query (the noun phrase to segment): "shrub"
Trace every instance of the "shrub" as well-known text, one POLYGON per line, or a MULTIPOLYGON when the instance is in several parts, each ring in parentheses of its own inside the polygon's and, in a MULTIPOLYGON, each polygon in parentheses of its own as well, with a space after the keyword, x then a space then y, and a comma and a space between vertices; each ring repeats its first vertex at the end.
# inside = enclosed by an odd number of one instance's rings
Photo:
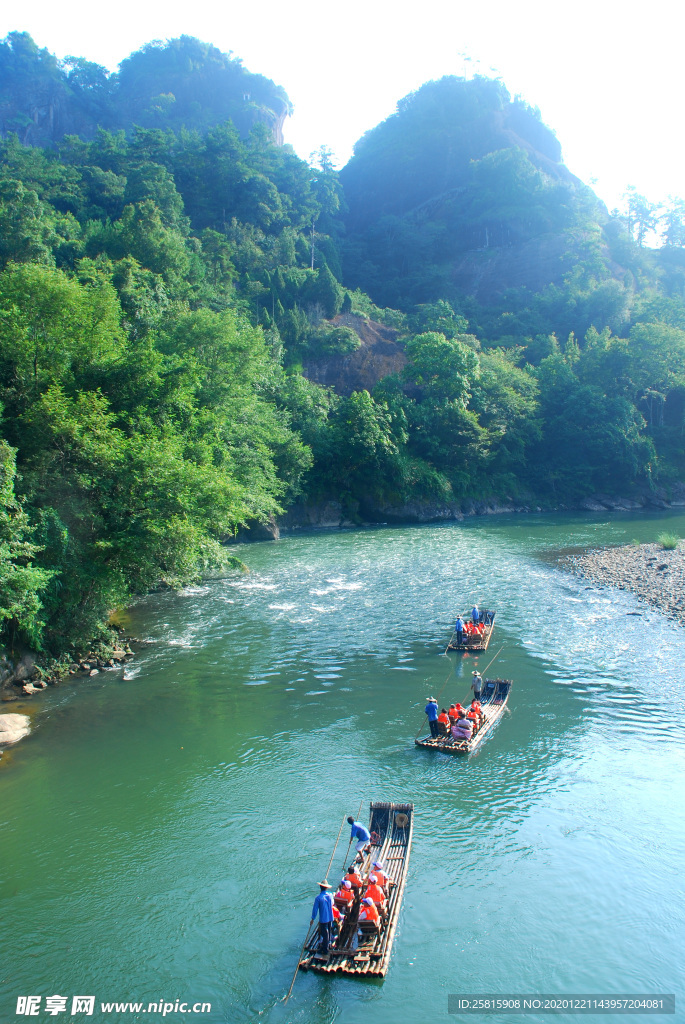
POLYGON ((673 550, 677 548, 679 543, 680 538, 677 535, 668 533, 662 533, 657 536, 657 543, 665 550, 673 550))

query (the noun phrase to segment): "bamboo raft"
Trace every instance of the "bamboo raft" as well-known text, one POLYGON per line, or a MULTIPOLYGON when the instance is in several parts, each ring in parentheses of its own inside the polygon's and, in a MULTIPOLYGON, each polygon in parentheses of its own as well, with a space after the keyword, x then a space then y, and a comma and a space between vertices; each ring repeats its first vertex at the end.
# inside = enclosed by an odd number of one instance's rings
MULTIPOLYGON (((486 651, 494 629, 494 623, 495 613, 490 610, 486 610, 481 614, 491 616, 490 622, 484 625, 482 634, 471 634, 463 633, 463 643, 458 643, 456 629, 453 633, 447 646, 446 650, 467 651, 486 651)), ((470 616, 463 616, 465 621, 469 620, 470 616)))
POLYGON ((358 922, 359 898, 343 919, 338 937, 326 955, 318 950, 319 943, 318 926, 316 922, 309 930, 299 965, 301 969, 319 972, 384 977, 387 970, 398 921, 408 865, 413 828, 413 804, 370 803, 371 852, 364 859, 362 873, 365 879, 370 872, 370 865, 375 860, 382 860, 385 872, 392 883, 387 894, 387 916, 381 920, 380 929, 371 931, 363 922, 358 922))
POLYGON ((476 734, 469 740, 455 740, 447 731, 447 727, 443 726, 445 734, 434 738, 430 736, 415 740, 416 746, 433 749, 449 754, 459 754, 470 753, 478 747, 500 718, 508 700, 512 683, 507 680, 498 679, 494 680, 486 679, 481 704, 485 716, 485 720, 476 734))

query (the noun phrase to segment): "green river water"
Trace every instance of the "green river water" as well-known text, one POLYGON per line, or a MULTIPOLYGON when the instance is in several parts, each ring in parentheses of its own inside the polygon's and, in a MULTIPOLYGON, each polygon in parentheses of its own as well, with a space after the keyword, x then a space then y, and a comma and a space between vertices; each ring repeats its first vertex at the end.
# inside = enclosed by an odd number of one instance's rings
MULTIPOLYGON (((505 516, 437 526, 365 529, 300 536, 238 549, 251 571, 174 594, 153 595, 130 612, 130 632, 148 641, 126 669, 68 681, 29 704, 34 731, 0 763, 0 820, 2 825, 0 1023, 32 1019, 15 1013, 19 996, 41 995, 40 1020, 161 1021, 154 1012, 101 1012, 102 1001, 211 1003, 203 1015, 167 1014, 172 1021, 340 1024, 455 1021, 503 1022, 586 1019, 531 1015, 447 1016, 448 993, 676 993, 676 1015, 657 1020, 685 1020, 683 961, 685 630, 625 593, 604 591, 559 571, 551 555, 559 548, 652 539, 663 529, 685 536, 685 514, 505 516), (384 982, 300 974, 288 1006, 278 1001, 288 989, 318 887, 343 816, 357 811, 360 801, 380 800, 413 801, 416 809, 410 868, 390 968, 384 982), (442 655, 456 611, 468 609, 474 599, 497 609, 496 633, 480 669, 504 645, 493 671, 514 681, 509 709, 477 755, 461 760, 413 747, 426 696, 448 683, 440 703, 466 698, 475 658, 442 655), (94 1015, 69 1014, 74 995, 95 995, 94 1015), (68 996, 65 1012, 45 1014, 45 996, 68 996)), ((345 831, 330 878, 338 881, 349 834, 345 831)))

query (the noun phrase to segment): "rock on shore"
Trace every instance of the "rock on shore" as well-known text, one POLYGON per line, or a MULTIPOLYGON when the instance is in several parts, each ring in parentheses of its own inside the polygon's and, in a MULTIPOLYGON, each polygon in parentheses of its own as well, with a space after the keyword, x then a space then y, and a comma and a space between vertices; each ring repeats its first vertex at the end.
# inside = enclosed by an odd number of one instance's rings
POLYGON ((685 550, 680 546, 672 551, 664 550, 657 544, 643 544, 600 549, 562 558, 561 565, 579 576, 597 583, 633 592, 641 599, 685 625, 685 550))

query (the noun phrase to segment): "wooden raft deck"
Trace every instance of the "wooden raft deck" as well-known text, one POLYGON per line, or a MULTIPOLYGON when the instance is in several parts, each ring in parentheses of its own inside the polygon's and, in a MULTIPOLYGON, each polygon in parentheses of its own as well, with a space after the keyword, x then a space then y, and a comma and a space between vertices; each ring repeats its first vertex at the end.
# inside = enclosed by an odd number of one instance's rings
POLYGON ((500 718, 508 700, 512 683, 511 681, 498 679, 494 680, 486 679, 484 693, 481 703, 485 716, 485 721, 476 734, 469 741, 452 739, 451 734, 434 738, 430 736, 415 740, 415 745, 436 750, 449 754, 461 754, 470 753, 478 747, 500 718))
MULTIPOLYGON (((495 613, 491 611, 492 619, 491 623, 484 626, 483 632, 479 636, 466 634, 463 634, 463 643, 459 644, 457 640, 457 633, 454 631, 447 646, 446 650, 464 651, 476 651, 481 652, 486 651, 494 629, 494 623, 495 613)), ((462 617, 466 620, 468 616, 462 617)))
POLYGON ((299 966, 303 969, 324 973, 340 973, 348 975, 384 977, 387 971, 399 916, 408 865, 413 829, 413 804, 370 803, 370 831, 372 835, 371 854, 365 857, 362 871, 364 878, 368 877, 370 865, 375 860, 382 860, 387 875, 395 884, 390 887, 387 904, 387 916, 376 933, 358 936, 358 905, 346 916, 337 941, 326 955, 318 952, 319 939, 317 923, 310 929, 299 966))

